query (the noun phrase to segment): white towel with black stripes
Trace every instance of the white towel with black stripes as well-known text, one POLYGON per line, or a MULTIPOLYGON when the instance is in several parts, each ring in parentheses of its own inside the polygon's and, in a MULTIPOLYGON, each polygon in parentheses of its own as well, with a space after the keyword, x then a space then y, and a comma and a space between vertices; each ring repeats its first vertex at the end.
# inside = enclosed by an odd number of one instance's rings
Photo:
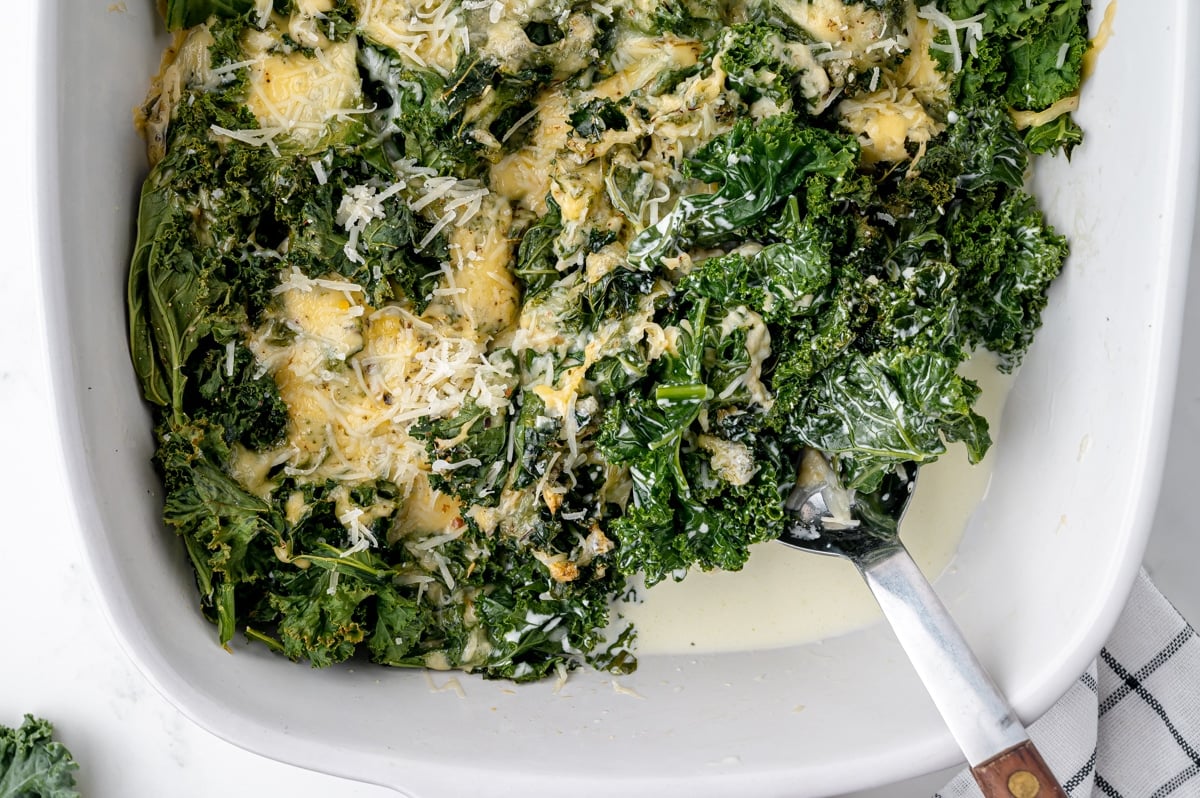
MULTIPOLYGON (((1200 638, 1142 571, 1138 577, 1125 608, 1113 632, 1099 656, 1059 702, 1029 729, 1030 736, 1071 798, 1200 798, 1200 638)), ((968 770, 961 771, 935 798, 978 798, 981 794, 968 770)))

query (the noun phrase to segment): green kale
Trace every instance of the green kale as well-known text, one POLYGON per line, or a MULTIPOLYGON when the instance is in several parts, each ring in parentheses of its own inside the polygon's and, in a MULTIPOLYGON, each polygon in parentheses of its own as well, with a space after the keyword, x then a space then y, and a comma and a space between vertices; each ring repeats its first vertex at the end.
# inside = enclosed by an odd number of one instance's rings
POLYGON ((628 150, 621 150, 621 157, 613 158, 605 182, 606 194, 613 206, 638 228, 642 226, 643 209, 653 192, 655 181, 653 176, 639 166, 628 150))
POLYGON ((629 245, 629 261, 642 268, 654 268, 662 258, 692 247, 715 245, 738 237, 739 232, 763 218, 803 186, 806 177, 821 174, 835 179, 850 176, 858 162, 859 149, 855 139, 801 124, 793 114, 779 114, 754 125, 749 119, 739 119, 730 132, 714 138, 697 151, 685 165, 686 176, 719 185, 715 193, 684 196, 665 221, 640 233, 629 245))
POLYGON ((132 260, 128 283, 131 354, 146 399, 169 410, 177 422, 182 420, 183 393, 188 379, 186 365, 203 340, 216 325, 238 327, 245 311, 232 301, 232 287, 204 264, 194 250, 193 218, 171 188, 164 170, 156 170, 145 183, 139 210, 137 243, 132 260))
POLYGON ((554 454, 552 446, 559 438, 561 422, 547 415, 544 401, 534 393, 526 392, 521 395, 521 403, 514 432, 514 454, 512 487, 519 489, 533 484, 545 474, 550 460, 554 454))
POLYGON ((657 282, 655 276, 651 273, 618 266, 588 285, 582 297, 585 308, 585 314, 592 326, 596 326, 601 320, 622 318, 634 311, 640 303, 643 297, 653 289, 657 282))
POLYGON ((648 587, 669 577, 680 581, 689 568, 737 570, 745 564, 751 544, 771 540, 782 532, 783 512, 779 485, 788 483, 787 466, 772 459, 766 445, 749 449, 756 465, 749 482, 736 485, 714 475, 705 453, 693 451, 684 455, 670 446, 663 446, 637 457, 629 467, 635 493, 625 513, 611 522, 609 531, 618 541, 616 567, 629 574, 641 573, 648 587), (689 481, 684 471, 695 475, 689 481))
POLYGON ((931 148, 919 165, 922 174, 929 174, 948 167, 957 175, 954 179, 958 187, 969 192, 981 187, 998 184, 1019 190, 1023 187, 1028 163, 1028 151, 1008 114, 998 107, 990 106, 963 112, 958 120, 950 128, 944 142, 931 148))
POLYGON ((732 403, 742 398, 733 393, 720 399, 715 390, 728 386, 733 373, 744 374, 748 366, 745 336, 727 334, 720 324, 726 309, 704 297, 696 297, 687 309, 676 353, 660 359, 632 397, 610 407, 595 443, 607 462, 627 465, 632 486, 631 500, 623 515, 613 520, 608 531, 618 540, 617 567, 627 574, 642 573, 648 586, 669 577, 681 579, 690 567, 736 570, 747 560, 749 545, 778 536, 783 516, 779 484, 785 458, 766 441, 757 443, 754 436, 755 421, 734 435, 741 440, 712 441, 710 446, 739 446, 754 463, 753 473, 730 478, 709 465, 709 451, 697 444, 696 422, 703 411, 716 416, 722 408, 744 413, 732 403))
POLYGON ((607 624, 610 596, 621 589, 623 582, 615 573, 602 578, 585 576, 562 583, 551 578, 544 567, 514 540, 502 538, 495 541, 489 556, 484 560, 479 580, 483 587, 474 604, 491 645, 486 672, 488 677, 527 681, 543 678, 561 664, 573 667, 576 663, 569 655, 573 652, 592 652, 603 640, 603 630, 607 624))
POLYGON ((1068 252, 1066 240, 1049 225, 1032 197, 1018 192, 995 195, 989 192, 954 209, 949 218, 949 240, 964 283, 962 312, 968 344, 984 346, 1001 356, 1001 370, 1010 371, 1019 364, 1041 322, 1041 314, 1048 302, 1047 293, 1050 284, 1060 271, 1068 252))
POLYGON ((591 141, 598 141, 607 130, 615 130, 622 131, 627 129, 628 121, 623 111, 614 101, 606 98, 595 98, 582 104, 570 114, 569 121, 575 132, 580 136, 591 141))
POLYGON ((1083 131, 1069 114, 1063 114, 1052 121, 1029 128, 1023 134, 1025 144, 1033 155, 1038 155, 1052 152, 1061 151, 1069 158, 1074 148, 1083 142, 1083 131))
POLYGON ((546 196, 547 212, 525 230, 518 245, 514 273, 523 285, 526 300, 541 293, 563 275, 557 269, 558 258, 554 245, 562 229, 560 208, 552 197, 546 196))
POLYGON ((717 61, 727 74, 726 85, 738 93, 747 106, 767 97, 781 107, 793 100, 793 85, 799 75, 797 68, 785 55, 785 39, 779 27, 760 23, 743 23, 726 28, 719 43, 717 61))
POLYGON ((369 631, 368 645, 372 661, 382 664, 399 667, 412 667, 421 665, 422 642, 429 628, 435 627, 436 621, 430 608, 410 596, 406 596, 386 581, 374 586, 374 623, 369 631))
POLYGON ((668 33, 701 41, 709 41, 719 34, 723 25, 722 3, 701 2, 694 0, 665 0, 655 5, 651 18, 650 31, 654 33, 668 33))
MULTIPOLYGON (((951 18, 960 19, 983 14, 984 39, 978 46, 979 57, 968 59, 955 83, 960 103, 974 104, 986 98, 1001 99, 1011 108, 1041 110, 1066 97, 1078 93, 1082 80, 1083 57, 1089 48, 1086 13, 1091 4, 1088 0, 950 0, 943 9, 951 18)), ((945 53, 934 53, 944 60, 945 53)))
POLYGON ((378 135, 386 141, 387 154, 394 159, 409 158, 440 173, 465 178, 478 176, 486 168, 482 143, 472 130, 486 129, 495 139, 508 138, 515 123, 525 117, 537 92, 551 81, 550 67, 534 64, 515 72, 504 71, 496 61, 477 54, 462 58, 453 73, 444 77, 435 71, 409 67, 395 52, 366 42, 359 50, 359 63, 364 75, 364 94, 379 109, 370 117, 378 135))
POLYGON ((353 575, 342 576, 340 571, 311 566, 307 569, 292 571, 277 583, 277 591, 270 594, 270 605, 280 613, 277 630, 284 654, 293 659, 307 658, 314 667, 324 667, 348 659, 366 636, 365 618, 360 608, 374 592, 353 575), (333 573, 339 574, 335 582, 330 578, 333 573))
POLYGON ((21 726, 15 729, 0 725, 0 798, 79 798, 80 794, 75 788, 74 771, 79 769, 69 750, 63 744, 53 740, 53 729, 50 722, 25 714, 21 726))
POLYGON ((751 256, 730 255, 707 259, 681 281, 681 290, 732 306, 741 304, 753 309, 771 323, 784 322, 798 316, 809 315, 815 310, 817 298, 831 281, 831 255, 821 238, 810 225, 805 225, 799 234, 790 240, 770 244, 751 256))
POLYGON ((959 361, 927 352, 901 350, 851 357, 838 367, 824 370, 793 423, 793 432, 806 444, 837 457, 846 486, 868 492, 876 489, 884 472, 902 463, 928 463, 945 452, 945 441, 964 441, 971 462, 978 462, 990 444, 986 421, 971 409, 978 394, 978 385, 954 373, 959 361))
POLYGON ((204 22, 214 16, 228 18, 240 17, 254 10, 256 5, 254 0, 165 0, 164 16, 168 30, 174 31, 188 28, 204 22))
POLYGON ((1086 18, 1081 12, 1085 0, 1068 0, 1057 4, 1035 28, 1008 51, 1009 78, 1005 97, 1012 107, 1039 110, 1079 91, 1081 85, 1083 57, 1090 46, 1087 36, 1086 18))
POLYGON ((288 412, 273 379, 261 374, 251 352, 238 344, 232 336, 224 343, 220 334, 214 334, 214 342, 220 346, 208 350, 197 368, 199 398, 195 399, 196 417, 223 429, 225 442, 230 445, 236 442, 256 451, 262 451, 281 443, 285 436, 288 412))
POLYGON ((507 441, 508 418, 504 412, 493 413, 477 406, 473 400, 468 400, 457 414, 447 418, 423 420, 409 431, 414 438, 425 441, 433 471, 430 480, 431 487, 461 498, 465 502, 488 506, 495 504, 508 471, 508 464, 504 457, 507 441))
POLYGON ((359 66, 364 75, 363 88, 365 97, 379 109, 369 119, 378 136, 385 141, 385 152, 390 159, 409 158, 440 173, 463 177, 472 176, 478 171, 481 157, 478 142, 471 138, 462 117, 462 110, 489 86, 495 73, 495 65, 478 59, 466 61, 455 74, 444 78, 434 71, 410 68, 393 51, 364 43, 359 52, 359 66))
POLYGON ((163 476, 166 493, 164 520, 182 537, 196 572, 203 607, 216 617, 221 644, 227 644, 236 632, 236 587, 256 582, 271 570, 276 559, 274 548, 284 544, 280 517, 267 502, 249 494, 224 471, 230 456, 223 429, 202 422, 193 424, 162 426, 158 431, 159 446, 155 459, 163 476))

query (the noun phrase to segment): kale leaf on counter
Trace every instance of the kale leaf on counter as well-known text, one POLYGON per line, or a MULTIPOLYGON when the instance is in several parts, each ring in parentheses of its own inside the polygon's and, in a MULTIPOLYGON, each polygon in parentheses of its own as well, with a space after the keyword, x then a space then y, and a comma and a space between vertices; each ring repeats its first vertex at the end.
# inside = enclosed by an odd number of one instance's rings
POLYGON ((79 798, 80 793, 75 789, 74 771, 79 769, 69 750, 63 744, 53 740, 53 728, 49 722, 26 714, 20 727, 15 729, 0 725, 0 798, 79 798))

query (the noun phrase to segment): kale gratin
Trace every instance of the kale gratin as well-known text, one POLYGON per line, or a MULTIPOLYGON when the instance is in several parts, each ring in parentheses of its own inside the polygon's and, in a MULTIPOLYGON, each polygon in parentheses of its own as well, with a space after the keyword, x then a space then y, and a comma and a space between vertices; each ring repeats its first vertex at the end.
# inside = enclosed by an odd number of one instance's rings
POLYGON ((1068 248, 1024 188, 1032 155, 1069 153, 1083 136, 1073 117, 1089 56, 1085 0, 476 0, 167 0, 162 11, 174 39, 136 117, 152 163, 141 197, 128 288, 131 358, 154 417, 167 524, 178 533, 195 568, 202 608, 225 645, 238 633, 319 667, 360 655, 380 664, 462 670, 523 681, 585 664, 622 673, 634 668, 633 635, 610 610, 631 585, 684 578, 691 569, 740 569, 751 545, 778 537, 785 523, 782 504, 805 446, 825 452, 846 486, 866 496, 899 464, 929 462, 958 443, 977 461, 990 445, 987 424, 972 408, 980 389, 957 370, 976 348, 993 351, 1010 371, 1026 352, 1068 248))

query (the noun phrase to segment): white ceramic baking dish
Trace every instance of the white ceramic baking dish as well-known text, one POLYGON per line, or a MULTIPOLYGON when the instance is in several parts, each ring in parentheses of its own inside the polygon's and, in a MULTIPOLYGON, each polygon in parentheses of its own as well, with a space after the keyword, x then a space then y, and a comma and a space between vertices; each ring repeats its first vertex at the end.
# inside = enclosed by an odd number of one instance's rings
MULTIPOLYGON (((39 207, 46 310, 65 457, 95 582, 122 645, 150 681, 190 718, 233 743, 288 762, 394 787, 415 796, 505 795, 816 796, 884 783, 953 763, 956 750, 894 640, 882 625, 820 643, 784 649, 701 656, 644 657, 639 672, 620 683, 640 697, 619 692, 601 674, 579 673, 556 695, 549 684, 522 686, 357 665, 319 671, 272 656, 261 645, 224 652, 196 609, 196 590, 182 548, 159 522, 161 495, 149 462, 153 440, 125 348, 124 281, 136 195, 146 160, 129 118, 158 62, 164 41, 151 0, 120 3, 44 0, 40 7, 39 207)), ((1048 708, 1096 654, 1116 618, 1140 562, 1157 495, 1174 377, 1197 167, 1200 8, 1186 0, 1143 0, 1122 5, 1078 117, 1088 136, 1069 166, 1063 159, 1043 163, 1036 182, 1053 222, 1073 240, 1073 258, 1053 291, 1045 325, 1009 398, 990 490, 970 524, 954 564, 937 582, 937 588, 1024 719, 1031 720, 1048 708)))

